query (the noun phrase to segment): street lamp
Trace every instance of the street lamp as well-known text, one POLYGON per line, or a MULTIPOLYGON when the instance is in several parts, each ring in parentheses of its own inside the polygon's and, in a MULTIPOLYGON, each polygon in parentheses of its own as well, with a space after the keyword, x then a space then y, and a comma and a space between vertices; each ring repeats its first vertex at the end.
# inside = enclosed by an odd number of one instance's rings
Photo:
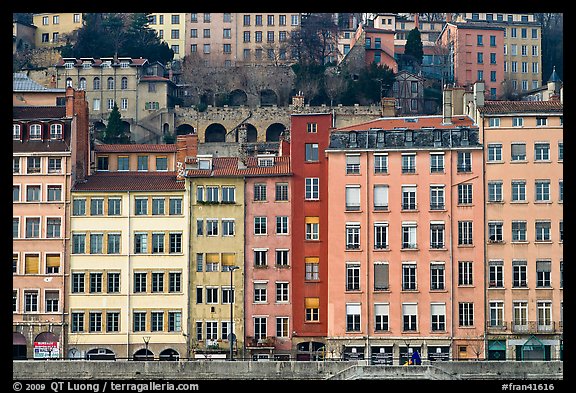
POLYGON ((230 272, 230 316, 230 332, 229 336, 230 356, 229 360, 232 361, 233 359, 233 344, 235 340, 233 322, 233 304, 235 296, 233 289, 233 272, 240 268, 237 266, 229 266, 228 268, 230 272))
POLYGON ((143 340, 145 344, 145 350, 146 352, 145 357, 146 355, 145 360, 148 361, 148 348, 151 336, 145 336, 144 335, 143 340))

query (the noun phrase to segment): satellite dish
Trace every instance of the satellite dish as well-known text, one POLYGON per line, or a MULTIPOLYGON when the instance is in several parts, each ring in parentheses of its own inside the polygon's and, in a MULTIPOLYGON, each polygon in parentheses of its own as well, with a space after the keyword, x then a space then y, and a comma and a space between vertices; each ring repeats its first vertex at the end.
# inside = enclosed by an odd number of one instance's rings
POLYGON ((234 333, 230 333, 229 335, 228 333, 227 339, 232 343, 236 342, 236 335, 234 333))

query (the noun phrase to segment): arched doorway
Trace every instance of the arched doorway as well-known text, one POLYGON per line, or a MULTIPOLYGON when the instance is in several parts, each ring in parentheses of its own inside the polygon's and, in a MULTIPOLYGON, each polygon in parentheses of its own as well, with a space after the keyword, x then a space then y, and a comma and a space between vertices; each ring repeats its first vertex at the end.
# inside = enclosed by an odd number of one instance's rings
POLYGON ((43 332, 38 334, 34 340, 34 359, 55 358, 60 358, 60 350, 59 339, 54 333, 50 332, 43 332))
POLYGON ((277 95, 274 91, 269 89, 265 89, 260 92, 260 105, 263 106, 268 106, 277 105, 278 99, 277 95))
POLYGON ((283 124, 279 123, 273 123, 267 128, 266 133, 266 141, 269 142, 278 142, 280 139, 280 135, 284 132, 286 128, 283 124))
POLYGON ((230 93, 229 98, 230 106, 236 106, 247 105, 247 95, 243 90, 237 89, 235 90, 234 90, 230 93))
POLYGON ((324 343, 320 342, 314 342, 312 341, 308 342, 302 342, 297 345, 296 361, 313 361, 320 360, 324 359, 325 353, 326 348, 324 343))
POLYGON ((188 124, 183 124, 179 126, 178 126, 176 130, 176 134, 179 135, 195 134, 195 130, 194 127, 188 124))
POLYGON ((214 123, 207 127, 205 133, 205 142, 209 143, 212 142, 216 142, 218 143, 225 142, 226 136, 226 130, 224 126, 218 123, 214 123))
POLYGON ((131 127, 130 123, 126 121, 122 121, 122 129, 124 133, 128 136, 129 136, 131 127))
POLYGON ((82 359, 83 357, 82 351, 81 351, 76 348, 71 348, 68 352, 67 357, 70 359, 82 359))
POLYGON ((164 123, 163 128, 163 135, 165 135, 169 133, 169 125, 168 123, 164 123))
POLYGON ((154 353, 149 350, 143 348, 135 352, 133 356, 133 360, 138 361, 154 360, 154 353))
POLYGON ((247 142, 253 142, 251 143, 257 142, 258 134, 256 127, 253 125, 248 123, 246 124, 247 132, 247 142))
POLYGON ((86 354, 86 359, 89 360, 115 360, 115 354, 112 350, 105 348, 96 348, 89 350, 86 354))
POLYGON ((17 332, 13 332, 13 359, 18 360, 27 359, 27 342, 25 336, 17 332))
POLYGON ((169 348, 164 350, 160 353, 159 358, 162 361, 175 361, 179 360, 179 354, 176 350, 169 348))

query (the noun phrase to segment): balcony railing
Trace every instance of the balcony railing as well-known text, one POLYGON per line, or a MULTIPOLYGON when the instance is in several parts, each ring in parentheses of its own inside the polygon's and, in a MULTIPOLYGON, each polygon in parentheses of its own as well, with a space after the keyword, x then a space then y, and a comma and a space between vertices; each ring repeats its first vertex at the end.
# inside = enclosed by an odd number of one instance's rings
POLYGON ((445 246, 443 242, 435 242, 431 243, 431 248, 434 249, 441 249, 445 248, 445 246))
POLYGON ((352 244, 346 244, 346 250, 356 250, 360 249, 360 244, 356 244, 350 243, 352 244))
POLYGON ((353 204, 355 205, 349 204, 351 205, 347 204, 346 207, 346 211, 360 211, 360 205, 358 204, 353 204))
POLYGON ((431 203, 430 206, 430 210, 444 210, 445 208, 445 204, 443 203, 431 203))
POLYGON ((511 328, 512 332, 517 333, 553 333, 562 331, 562 330, 555 321, 548 321, 545 323, 538 321, 527 321, 527 322, 520 324, 511 321, 511 328))
POLYGON ((416 203, 403 203, 402 206, 402 210, 416 210, 417 206, 416 203))

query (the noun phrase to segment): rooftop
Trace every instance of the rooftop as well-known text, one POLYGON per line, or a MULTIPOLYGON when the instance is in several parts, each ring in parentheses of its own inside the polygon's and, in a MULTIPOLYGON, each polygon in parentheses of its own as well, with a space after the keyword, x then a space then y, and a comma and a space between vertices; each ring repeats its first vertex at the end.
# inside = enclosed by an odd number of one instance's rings
POLYGON ((355 131, 373 129, 382 129, 389 130, 403 128, 415 129, 426 128, 451 129, 459 127, 472 127, 474 123, 473 119, 465 115, 455 116, 451 116, 451 124, 444 124, 442 115, 434 115, 432 116, 396 117, 385 117, 349 126, 336 129, 336 131, 355 131))
POLYGON ((164 173, 152 172, 119 172, 101 173, 98 172, 88 177, 86 182, 78 183, 73 187, 72 191, 103 191, 107 192, 120 191, 181 191, 185 190, 185 186, 184 181, 178 181, 176 178, 176 172, 168 172, 164 173))
POLYGON ((60 119, 65 118, 66 114, 66 110, 65 106, 13 106, 13 120, 37 120, 56 119, 60 119))
MULTIPOLYGON (((239 168, 238 161, 241 159, 237 157, 212 157, 212 170, 190 169, 186 169, 186 177, 239 177, 276 176, 291 175, 289 156, 274 156, 274 166, 258 166, 258 157, 245 157, 245 168, 239 168)), ((194 165, 198 162, 196 157, 191 159, 187 159, 186 163, 194 165)))
POLYGON ((502 114, 525 113, 556 113, 563 114, 563 102, 550 100, 549 101, 486 101, 483 107, 478 107, 479 112, 482 114, 502 114))
POLYGON ((13 74, 13 92, 42 92, 49 93, 54 92, 61 93, 65 93, 65 89, 48 88, 34 81, 27 76, 25 72, 17 72, 13 74))
POLYGON ((147 152, 161 152, 176 153, 176 144, 98 144, 94 146, 94 151, 97 153, 116 153, 147 152))

